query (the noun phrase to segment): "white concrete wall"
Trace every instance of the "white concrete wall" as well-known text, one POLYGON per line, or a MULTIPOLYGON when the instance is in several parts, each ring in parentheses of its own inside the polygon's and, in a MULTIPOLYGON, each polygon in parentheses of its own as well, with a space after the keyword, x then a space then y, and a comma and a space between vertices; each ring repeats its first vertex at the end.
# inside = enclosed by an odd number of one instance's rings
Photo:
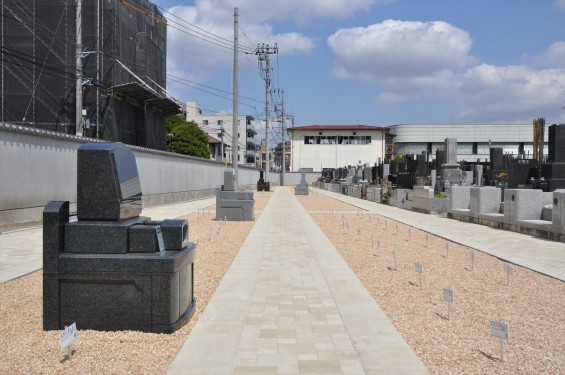
MULTIPOLYGON (((384 161, 384 149, 385 143, 384 136, 384 132, 379 130, 372 131, 362 130, 354 130, 357 136, 371 136, 371 144, 304 144, 304 136, 317 136, 320 131, 295 131, 292 133, 291 146, 291 171, 296 172, 303 168, 311 168, 315 171, 320 171, 324 168, 336 168, 351 165, 357 165, 359 161, 373 165, 380 158, 384 161)), ((339 136, 352 135, 352 131, 323 131, 323 136, 339 136)))
MULTIPOLYGON (((53 200, 62 200, 76 202, 77 149, 83 144, 95 140, 23 127, 0 124, 0 226, 41 220, 43 208, 46 203, 53 200)), ((215 195, 215 191, 223 182, 223 164, 215 161, 136 147, 131 147, 135 154, 143 192, 145 205, 169 203, 215 195)), ((259 178, 259 170, 239 165, 238 170, 238 181, 241 189, 254 189, 259 178)), ((272 179, 277 181, 271 185, 278 185, 279 179, 278 174, 273 174, 272 179)))

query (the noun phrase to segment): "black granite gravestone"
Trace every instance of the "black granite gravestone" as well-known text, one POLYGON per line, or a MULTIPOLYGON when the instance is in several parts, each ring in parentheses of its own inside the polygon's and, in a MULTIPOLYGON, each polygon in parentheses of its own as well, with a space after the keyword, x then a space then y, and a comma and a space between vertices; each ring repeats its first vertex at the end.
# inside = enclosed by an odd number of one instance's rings
POLYGON ((268 182, 264 181, 264 173, 261 169, 260 174, 260 178, 257 183, 257 191, 270 191, 270 182, 268 182))
POLYGON ((560 189, 565 189, 565 124, 554 124, 548 127, 548 163, 542 165, 541 174, 547 181, 547 191, 551 192, 560 189))
POLYGON ((45 206, 43 217, 43 330, 61 329, 75 322, 80 329, 111 330, 134 330, 169 333, 181 327, 193 313, 195 305, 193 294, 193 265, 195 258, 195 245, 188 242, 188 226, 185 220, 152 221, 146 217, 141 217, 141 188, 134 155, 128 147, 120 143, 97 143, 82 145, 78 151, 77 195, 78 221, 69 222, 69 201, 52 201, 45 206))

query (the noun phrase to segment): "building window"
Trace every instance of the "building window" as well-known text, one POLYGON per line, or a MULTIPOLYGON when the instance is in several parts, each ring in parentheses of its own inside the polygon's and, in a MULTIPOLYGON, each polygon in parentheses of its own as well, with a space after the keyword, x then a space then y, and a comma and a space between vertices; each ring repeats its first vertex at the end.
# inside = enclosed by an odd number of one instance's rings
POLYGON ((473 142, 472 147, 472 154, 476 155, 477 153, 478 155, 478 142, 473 142))
POLYGON ((347 144, 366 145, 372 143, 372 136, 304 136, 304 143, 308 145, 319 144, 326 144, 331 145, 336 144, 347 144))
POLYGON ((223 120, 217 120, 217 125, 222 126, 223 126, 224 122, 223 120))
POLYGON ((209 123, 208 120, 203 120, 203 124, 204 126, 208 126, 209 123))

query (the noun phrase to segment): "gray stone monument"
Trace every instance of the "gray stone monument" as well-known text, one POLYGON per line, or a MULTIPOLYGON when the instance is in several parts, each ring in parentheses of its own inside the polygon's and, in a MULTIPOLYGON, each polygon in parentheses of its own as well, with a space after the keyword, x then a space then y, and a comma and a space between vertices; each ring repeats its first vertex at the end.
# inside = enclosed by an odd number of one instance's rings
POLYGON ((448 186, 455 185, 461 185, 462 181, 462 171, 459 164, 457 162, 457 139, 453 138, 445 138, 445 152, 446 162, 441 165, 441 179, 444 183, 449 182, 448 186))
POLYGON ((233 169, 229 168, 224 171, 224 183, 221 189, 217 192, 216 199, 216 220, 221 220, 225 219, 231 221, 254 221, 254 205, 255 201, 253 196, 253 192, 245 192, 235 191, 235 186, 233 169))
POLYGON ((308 184, 306 180, 305 173, 304 171, 301 171, 301 179, 299 183, 295 187, 295 195, 308 195, 309 191, 308 188, 308 184))
POLYGON ((188 225, 185 220, 152 221, 147 217, 139 216, 142 208, 140 183, 134 153, 122 143, 95 143, 82 145, 78 150, 77 195, 77 221, 69 223, 69 201, 53 201, 46 204, 43 215, 43 330, 59 330, 75 322, 80 329, 109 330, 137 330, 151 332, 170 333, 180 328, 192 315, 195 305, 193 293, 193 265, 197 246, 188 242, 188 225))

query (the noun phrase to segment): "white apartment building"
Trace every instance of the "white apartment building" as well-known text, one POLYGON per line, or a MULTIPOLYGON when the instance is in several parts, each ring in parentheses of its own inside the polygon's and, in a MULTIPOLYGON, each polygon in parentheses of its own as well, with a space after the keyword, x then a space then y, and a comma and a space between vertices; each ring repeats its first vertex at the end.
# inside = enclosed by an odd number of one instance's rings
POLYGON ((315 171, 320 171, 324 168, 335 168, 358 164, 359 162, 373 164, 379 161, 385 161, 385 140, 390 128, 364 125, 311 125, 299 127, 290 128, 291 136, 291 171, 298 171, 302 168, 311 168, 315 171))
MULTIPOLYGON (((389 126, 390 133, 394 138, 394 155, 419 154, 425 151, 435 160, 436 148, 444 146, 445 137, 457 138, 458 161, 466 160, 473 163, 479 159, 487 162, 489 158, 489 147, 502 147, 504 154, 516 154, 533 155, 533 124, 399 124, 389 126)), ((543 154, 547 154, 548 131, 546 126, 544 137, 545 143, 543 154)))
MULTIPOLYGON (((186 105, 186 121, 193 121, 208 135, 219 140, 223 145, 223 159, 221 152, 217 154, 211 154, 211 159, 218 160, 227 160, 230 164, 232 160, 233 128, 233 119, 231 114, 203 114, 198 102, 194 101, 189 101, 186 105)), ((257 145, 255 138, 257 133, 253 124, 254 118, 248 115, 242 115, 238 117, 238 164, 242 164, 256 166, 259 161, 259 155, 256 149, 257 145)))

